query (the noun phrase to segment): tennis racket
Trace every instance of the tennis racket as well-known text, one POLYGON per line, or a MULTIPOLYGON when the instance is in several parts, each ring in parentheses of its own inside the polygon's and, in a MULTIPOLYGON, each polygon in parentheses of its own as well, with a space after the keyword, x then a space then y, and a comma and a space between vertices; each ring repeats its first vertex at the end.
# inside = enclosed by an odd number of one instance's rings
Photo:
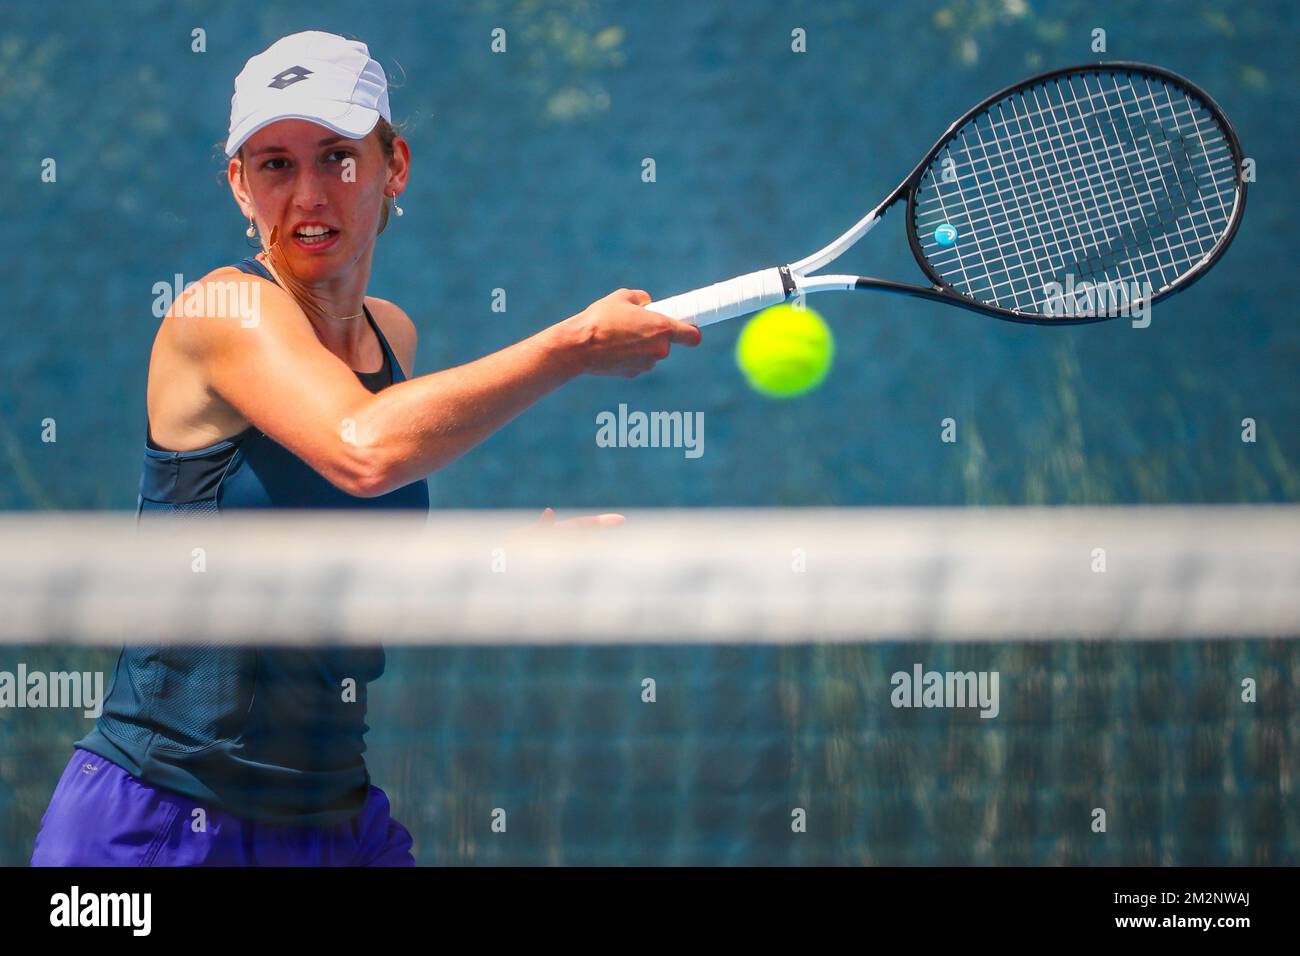
POLYGON ((1240 142, 1226 116, 1206 93, 1186 79, 1164 69, 1138 63, 1112 62, 1049 71, 996 93, 958 119, 889 197, 828 246, 794 263, 755 272, 649 304, 646 308, 701 326, 752 312, 802 294, 838 290, 871 290, 915 296, 1014 321, 1053 325, 1095 321, 1135 311, 1188 287, 1222 256, 1240 224, 1246 197, 1240 142), (905 200, 907 240, 929 287, 853 275, 810 275, 839 257, 877 225, 888 210, 905 200))

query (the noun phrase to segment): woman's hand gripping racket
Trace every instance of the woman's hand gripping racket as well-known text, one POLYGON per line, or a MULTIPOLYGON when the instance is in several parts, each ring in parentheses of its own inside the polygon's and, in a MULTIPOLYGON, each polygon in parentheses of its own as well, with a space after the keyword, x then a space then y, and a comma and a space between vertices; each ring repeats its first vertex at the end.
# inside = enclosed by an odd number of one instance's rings
POLYGON ((1117 62, 1047 72, 995 94, 958 119, 892 194, 834 242, 791 265, 765 269, 649 304, 645 308, 701 326, 752 312, 800 294, 836 290, 874 290, 912 295, 1015 321, 1049 324, 1085 322, 1141 312, 1153 302, 1186 288, 1220 258, 1240 224, 1246 196, 1240 142, 1227 118, 1207 94, 1182 77, 1154 66, 1117 62), (887 210, 906 199, 908 238, 917 263, 933 285, 926 287, 852 275, 809 275, 838 258, 879 223, 887 210))

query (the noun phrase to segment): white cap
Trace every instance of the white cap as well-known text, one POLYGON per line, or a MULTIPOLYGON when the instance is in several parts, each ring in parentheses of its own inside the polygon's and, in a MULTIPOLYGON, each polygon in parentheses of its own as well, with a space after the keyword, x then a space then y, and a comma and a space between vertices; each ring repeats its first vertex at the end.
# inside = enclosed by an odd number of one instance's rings
POLYGON ((231 105, 230 133, 225 149, 227 156, 234 156, 242 144, 257 131, 278 120, 294 118, 315 122, 353 140, 363 138, 374 128, 380 116, 391 121, 386 76, 380 64, 370 57, 366 44, 321 31, 307 31, 281 38, 265 51, 249 59, 236 79, 231 105))

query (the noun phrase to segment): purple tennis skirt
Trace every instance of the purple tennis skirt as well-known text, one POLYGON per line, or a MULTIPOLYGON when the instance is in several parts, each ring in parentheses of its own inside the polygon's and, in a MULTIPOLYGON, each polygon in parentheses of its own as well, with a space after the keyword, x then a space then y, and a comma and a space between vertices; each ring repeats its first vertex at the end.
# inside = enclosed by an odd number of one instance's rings
POLYGON ((414 866, 410 831, 390 817, 389 799, 381 789, 371 786, 364 808, 348 822, 326 827, 260 823, 242 820, 171 791, 147 785, 107 759, 83 749, 76 749, 60 780, 42 821, 31 860, 32 866, 414 866))

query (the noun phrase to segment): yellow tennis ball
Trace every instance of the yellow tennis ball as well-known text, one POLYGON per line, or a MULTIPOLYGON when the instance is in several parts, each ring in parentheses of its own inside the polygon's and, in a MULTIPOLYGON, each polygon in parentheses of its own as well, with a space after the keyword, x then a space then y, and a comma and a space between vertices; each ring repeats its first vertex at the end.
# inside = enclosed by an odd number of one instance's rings
POLYGON ((829 372, 834 357, 834 343, 831 331, 819 314, 809 308, 796 308, 790 304, 780 304, 761 311, 746 324, 737 342, 736 361, 751 386, 760 393, 775 398, 790 398, 806 393, 821 384, 829 372))

